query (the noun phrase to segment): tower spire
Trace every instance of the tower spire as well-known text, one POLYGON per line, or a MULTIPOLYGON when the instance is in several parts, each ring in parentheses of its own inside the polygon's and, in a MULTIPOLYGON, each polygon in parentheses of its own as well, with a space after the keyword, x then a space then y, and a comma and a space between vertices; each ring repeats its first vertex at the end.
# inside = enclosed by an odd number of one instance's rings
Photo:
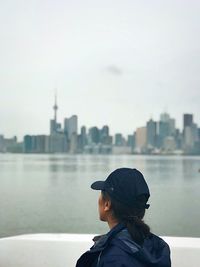
POLYGON ((57 124, 57 112, 58 108, 57 101, 57 91, 55 88, 55 103, 53 107, 54 111, 54 119, 57 124))

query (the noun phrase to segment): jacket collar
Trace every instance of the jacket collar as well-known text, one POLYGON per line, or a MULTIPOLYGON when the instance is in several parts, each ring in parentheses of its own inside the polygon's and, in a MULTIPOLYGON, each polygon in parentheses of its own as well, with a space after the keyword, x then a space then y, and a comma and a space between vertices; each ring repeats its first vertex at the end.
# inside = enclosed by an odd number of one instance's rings
POLYGON ((124 229, 126 228, 124 224, 120 223, 119 224, 112 228, 108 233, 104 235, 96 236, 93 238, 94 243, 95 242, 92 248, 91 249, 91 250, 96 251, 100 251, 106 247, 112 239, 115 236, 124 229))

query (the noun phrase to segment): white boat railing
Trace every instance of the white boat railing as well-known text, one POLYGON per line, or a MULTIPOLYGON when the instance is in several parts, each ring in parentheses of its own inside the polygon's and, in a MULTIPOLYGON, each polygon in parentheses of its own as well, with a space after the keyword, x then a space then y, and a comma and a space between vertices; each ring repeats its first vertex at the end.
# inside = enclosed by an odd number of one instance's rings
MULTIPOLYGON (((30 235, 24 235, 0 239, 0 267, 74 267, 77 260, 81 254, 92 246, 92 239, 94 235, 90 234, 32 234, 30 235)), ((172 267, 196 267, 200 266, 200 238, 169 237, 162 237, 170 245, 172 257, 172 267)))

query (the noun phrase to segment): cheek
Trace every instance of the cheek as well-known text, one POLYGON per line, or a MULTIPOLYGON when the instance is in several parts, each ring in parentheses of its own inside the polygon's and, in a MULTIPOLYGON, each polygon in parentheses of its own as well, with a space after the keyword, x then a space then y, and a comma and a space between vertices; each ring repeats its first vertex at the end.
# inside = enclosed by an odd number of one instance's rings
POLYGON ((100 220, 104 220, 104 202, 101 195, 100 196, 98 202, 98 208, 99 216, 100 220))
POLYGON ((101 210, 103 206, 103 202, 102 197, 100 194, 98 201, 98 206, 99 210, 101 210))

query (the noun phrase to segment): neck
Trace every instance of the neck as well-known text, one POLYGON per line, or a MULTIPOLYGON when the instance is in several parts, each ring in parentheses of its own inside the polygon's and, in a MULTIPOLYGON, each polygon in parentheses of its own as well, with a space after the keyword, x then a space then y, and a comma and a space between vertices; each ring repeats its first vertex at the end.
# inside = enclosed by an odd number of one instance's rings
POLYGON ((119 222, 116 220, 108 220, 107 222, 110 229, 114 228, 119 222))

